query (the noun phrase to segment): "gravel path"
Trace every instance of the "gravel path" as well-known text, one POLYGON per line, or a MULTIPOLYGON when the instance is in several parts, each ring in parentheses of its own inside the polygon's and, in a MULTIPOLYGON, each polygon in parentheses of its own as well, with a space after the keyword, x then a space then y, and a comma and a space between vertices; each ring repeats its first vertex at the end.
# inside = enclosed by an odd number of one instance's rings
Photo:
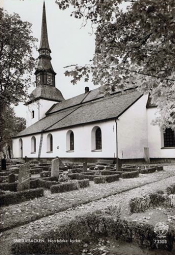
MULTIPOLYGON (((44 206, 45 210, 50 207, 50 211, 53 214, 20 227, 5 231, 1 236, 0 241, 4 249, 0 251, 0 255, 10 255, 10 247, 14 240, 21 238, 30 239, 34 235, 39 237, 44 231, 54 230, 74 219, 89 212, 93 212, 97 210, 102 210, 107 207, 120 204, 123 217, 129 215, 128 201, 129 202, 131 198, 144 195, 153 191, 160 190, 165 190, 169 186, 175 182, 175 171, 175 167, 165 167, 166 171, 146 175, 142 175, 138 178, 130 179, 122 179, 118 182, 100 185, 91 184, 91 187, 78 191, 59 194, 52 194, 54 195, 47 194, 47 197, 38 199, 33 209, 41 212, 43 204, 48 204, 44 206), (69 209, 57 213, 54 207, 56 206, 57 210, 61 208, 62 203, 60 201, 64 202, 69 203, 69 209), (87 203, 90 199, 92 202, 87 203), (88 204, 80 204, 83 202, 88 204), (92 200, 98 200, 99 201, 92 201, 92 200), (53 209, 51 208, 54 203, 53 209), (107 198, 101 198, 105 196, 107 198)), ((13 209, 16 213, 20 209, 19 215, 24 214, 24 217, 29 217, 27 213, 32 206, 32 201, 28 202, 25 202, 19 205, 15 205, 2 208, 1 212, 6 213, 3 219, 7 222, 9 219, 12 224, 16 214, 13 214, 13 209)))

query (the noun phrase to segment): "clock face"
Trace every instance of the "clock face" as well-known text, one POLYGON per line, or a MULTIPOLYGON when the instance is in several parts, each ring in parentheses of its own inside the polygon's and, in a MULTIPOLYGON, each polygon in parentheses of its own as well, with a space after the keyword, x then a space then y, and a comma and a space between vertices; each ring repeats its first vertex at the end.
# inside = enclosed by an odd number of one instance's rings
POLYGON ((47 83, 48 85, 52 85, 52 75, 48 74, 47 75, 47 83))

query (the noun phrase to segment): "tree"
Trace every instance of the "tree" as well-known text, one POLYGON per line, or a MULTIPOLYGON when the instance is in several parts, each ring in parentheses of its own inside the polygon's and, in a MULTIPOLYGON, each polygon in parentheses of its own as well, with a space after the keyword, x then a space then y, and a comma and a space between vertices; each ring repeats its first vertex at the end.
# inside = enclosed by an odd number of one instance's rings
MULTIPOLYGON (((31 35, 31 24, 27 22, 23 22, 20 18, 18 14, 9 15, 5 10, 0 8, 0 121, 1 125, 0 134, 1 140, 4 136, 4 115, 9 109, 10 104, 16 104, 19 102, 24 101, 27 95, 27 90, 31 83, 31 76, 33 69, 35 65, 35 60, 32 56, 32 51, 35 44, 36 39, 31 35)), ((2 140, 0 143, 0 150, 1 152, 3 142, 2 140)))
POLYGON ((104 90, 108 91, 112 87, 116 86, 120 89, 136 86, 141 92, 149 93, 153 101, 158 107, 161 117, 157 120, 162 127, 170 127, 175 129, 175 36, 175 0, 169 0, 105 0, 55 0, 60 9, 66 9, 72 4, 74 8, 72 15, 76 18, 82 18, 85 23, 90 19, 94 26, 96 38, 96 48, 93 59, 89 65, 84 66, 72 65, 64 74, 73 77, 72 81, 74 84, 79 80, 84 77, 85 81, 89 81, 89 73, 92 72, 94 84, 99 84, 104 86, 104 90), (125 2, 125 8, 122 6, 125 2))
POLYGON ((3 120, 0 124, 0 128, 1 130, 3 125, 3 131, 1 134, 2 136, 0 137, 1 153, 3 150, 3 153, 7 153, 9 146, 11 149, 12 145, 12 137, 14 136, 21 131, 26 128, 26 122, 24 118, 18 117, 16 116, 12 107, 6 105, 6 112, 5 110, 2 114, 2 120, 3 120))

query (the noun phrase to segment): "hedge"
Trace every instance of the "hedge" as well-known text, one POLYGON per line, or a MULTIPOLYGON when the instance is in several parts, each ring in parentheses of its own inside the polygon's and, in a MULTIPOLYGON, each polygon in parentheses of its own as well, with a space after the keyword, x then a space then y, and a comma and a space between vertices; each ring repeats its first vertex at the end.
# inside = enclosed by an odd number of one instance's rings
POLYGON ((105 176, 98 176, 100 177, 95 177, 94 179, 94 183, 98 184, 103 183, 105 183, 106 179, 105 181, 105 176))
POLYGON ((40 177, 50 177, 51 176, 51 172, 49 171, 44 171, 40 173, 40 177))
POLYGON ((166 190, 168 195, 173 194, 175 194, 175 184, 170 185, 169 188, 168 186, 166 190))
POLYGON ((157 166, 156 169, 158 171, 163 171, 163 169, 164 171, 163 166, 157 166))
POLYGON ((84 188, 89 186, 90 184, 89 183, 89 179, 85 179, 83 180, 79 180, 78 182, 79 188, 84 188))
POLYGON ((76 169, 72 169, 71 172, 74 173, 82 173, 83 169, 77 168, 76 169))
MULTIPOLYGON (((154 227, 148 224, 139 223, 135 222, 129 222, 120 219, 116 221, 112 216, 100 216, 93 213, 88 213, 88 214, 78 217, 61 226, 58 226, 53 229, 46 228, 41 235, 34 235, 29 239, 39 239, 44 241, 42 242, 17 242, 12 244, 12 254, 30 254, 82 254, 84 249, 83 244, 91 242, 96 244, 99 242, 99 238, 106 240, 106 238, 112 238, 121 240, 127 242, 134 242, 142 248, 155 249, 161 247, 156 244, 154 240, 158 238, 154 231, 154 227), (82 241, 78 244, 72 243, 70 239, 78 240, 82 241), (66 240, 66 242, 51 242, 48 240, 66 240)), ((164 249, 171 251, 173 247, 173 232, 170 228, 166 236, 167 244, 162 245, 164 249)))
POLYGON ((133 172, 128 172, 122 173, 121 177, 124 178, 132 178, 140 176, 139 175, 139 171, 131 171, 133 172))
POLYGON ((51 193, 58 193, 70 191, 77 190, 78 188, 78 182, 65 182, 67 183, 57 184, 59 185, 54 185, 50 187, 51 193))
POLYGON ((157 193, 152 193, 148 195, 142 197, 138 197, 131 199, 129 204, 130 208, 130 212, 133 213, 143 212, 150 208, 151 207, 155 207, 163 205, 164 206, 171 206, 171 199, 166 195, 157 193))
POLYGON ((30 182, 30 188, 33 189, 40 187, 39 186, 39 179, 31 179, 30 182))
POLYGON ((99 177, 99 175, 90 175, 86 174, 85 176, 84 174, 84 178, 89 179, 91 181, 93 181, 95 177, 99 177))
POLYGON ((36 168, 34 169, 30 169, 30 173, 33 174, 39 174, 44 170, 41 168, 36 168))
POLYGON ((80 174, 87 175, 94 175, 95 173, 95 171, 86 171, 88 172, 83 172, 80 174))
POLYGON ((116 181, 120 180, 119 179, 119 175, 117 174, 113 175, 107 175, 96 177, 94 179, 94 183, 96 183, 96 184, 108 182, 108 183, 116 181))
POLYGON ((114 175, 114 171, 102 170, 101 173, 101 175, 114 175))
POLYGON ((4 172, 0 172, 0 176, 5 177, 3 176, 8 176, 10 172, 6 172, 8 171, 4 172))
POLYGON ((4 183, 0 184, 0 189, 2 190, 15 191, 13 192, 17 191, 17 183, 15 182, 13 183, 4 183))
POLYGON ((139 170, 137 169, 139 168, 133 167, 135 168, 127 167, 123 167, 120 169, 124 172, 131 172, 139 170))
POLYGON ((119 180, 119 176, 120 175, 117 174, 113 175, 105 176, 105 178, 106 182, 110 183, 111 182, 118 181, 119 180))
POLYGON ((153 168, 144 169, 140 170, 140 173, 145 174, 152 173, 156 171, 156 167, 151 167, 153 168))
POLYGON ((12 193, 8 194, 1 195, 0 198, 0 206, 4 206, 7 205, 20 203, 27 200, 33 199, 37 197, 40 197, 44 195, 44 190, 41 188, 36 188, 38 189, 33 189, 22 191, 12 193))
POLYGON ((57 181, 49 181, 41 179, 38 179, 39 188, 40 187, 47 189, 51 189, 49 188, 54 185, 59 184, 59 182, 57 181))
POLYGON ((70 173, 72 174, 68 174, 68 177, 72 180, 78 180, 85 179, 85 176, 81 174, 77 173, 70 173))

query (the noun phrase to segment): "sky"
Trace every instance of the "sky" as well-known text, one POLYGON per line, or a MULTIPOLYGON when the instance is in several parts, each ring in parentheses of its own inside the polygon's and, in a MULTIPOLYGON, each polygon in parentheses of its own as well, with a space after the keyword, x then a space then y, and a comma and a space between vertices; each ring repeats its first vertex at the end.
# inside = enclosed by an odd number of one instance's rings
MULTIPOLYGON (((66 69, 64 67, 69 65, 76 64, 83 65, 88 64, 90 59, 92 59, 94 52, 95 46, 95 42, 94 37, 90 23, 86 27, 82 27, 82 20, 76 19, 70 16, 72 10, 59 10, 58 6, 55 2, 55 0, 45 0, 46 8, 47 23, 49 42, 51 50, 52 64, 55 72, 57 73, 56 78, 56 86, 62 93, 65 99, 73 97, 84 92, 85 87, 88 86, 92 89, 97 87, 90 82, 86 83, 82 81, 75 85, 71 85, 71 77, 65 77, 64 73, 66 69)), ((32 23, 33 36, 38 38, 37 47, 39 47, 41 32, 41 24, 42 16, 43 0, 0 0, 0 6, 2 7, 10 13, 18 13, 23 21, 27 21, 32 23)), ((25 117, 26 108, 21 104, 15 108, 16 115, 21 117, 25 117)), ((38 56, 38 52, 35 50, 33 54, 36 59, 38 56)), ((34 88, 35 87, 30 87, 30 93, 34 88)))

